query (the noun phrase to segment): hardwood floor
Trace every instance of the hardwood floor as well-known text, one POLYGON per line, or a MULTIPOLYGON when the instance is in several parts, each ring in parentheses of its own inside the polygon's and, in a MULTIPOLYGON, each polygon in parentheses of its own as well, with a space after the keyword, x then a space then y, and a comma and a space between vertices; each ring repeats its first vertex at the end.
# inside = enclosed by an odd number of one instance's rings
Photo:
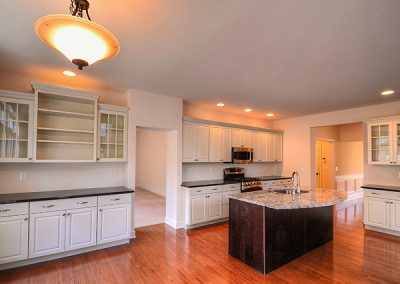
POLYGON ((334 241, 326 244, 264 276, 233 258, 228 256, 228 224, 223 224, 187 231, 173 229, 163 224, 137 229, 137 239, 126 245, 22 268, 0 272, 0 283, 195 283, 253 283, 257 282, 270 283, 400 283, 400 238, 393 237, 364 230, 362 224, 362 202, 358 200, 337 208, 334 235, 334 241))

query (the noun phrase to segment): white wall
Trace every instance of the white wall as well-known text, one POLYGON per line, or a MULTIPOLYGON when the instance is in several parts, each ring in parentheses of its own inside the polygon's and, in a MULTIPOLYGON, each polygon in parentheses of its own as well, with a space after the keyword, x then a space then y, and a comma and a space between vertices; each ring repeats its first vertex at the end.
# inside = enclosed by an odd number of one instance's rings
POLYGON ((156 131, 143 128, 137 128, 136 139, 136 186, 162 196, 166 197, 166 172, 167 168, 166 164, 167 152, 166 154, 167 146, 167 135, 166 131, 156 131))
POLYGON ((130 188, 134 188, 135 184, 136 154, 136 127, 154 128, 167 130, 167 154, 166 161, 167 166, 166 179, 166 223, 176 228, 183 226, 183 213, 182 204, 183 194, 180 189, 180 185, 182 180, 182 107, 183 103, 182 99, 160 95, 142 91, 134 90, 129 90, 129 99, 131 108, 129 115, 129 149, 128 166, 126 172, 126 180, 125 184, 130 188))
POLYGON ((223 179, 223 169, 230 167, 241 167, 245 169, 245 175, 249 177, 254 176, 277 175, 281 175, 282 163, 263 163, 241 164, 235 164, 213 163, 183 163, 183 173, 182 177, 183 181, 193 181, 206 180, 223 179))
MULTIPOLYGON (((289 175, 293 170, 297 170, 301 173, 302 179, 302 184, 310 186, 314 186, 315 181, 314 176, 314 160, 315 153, 312 152, 310 132, 310 128, 313 127, 360 122, 369 118, 400 115, 400 101, 389 103, 350 109, 345 110, 312 115, 289 119, 276 121, 274 124, 274 128, 280 129, 285 131, 284 137, 283 158, 283 174, 289 175)), ((389 166, 367 165, 366 152, 367 146, 364 141, 364 170, 365 183, 371 183, 387 185, 400 185, 400 179, 398 176, 400 169, 398 166, 389 166)), ((366 132, 364 128, 364 140, 366 142, 366 132)))

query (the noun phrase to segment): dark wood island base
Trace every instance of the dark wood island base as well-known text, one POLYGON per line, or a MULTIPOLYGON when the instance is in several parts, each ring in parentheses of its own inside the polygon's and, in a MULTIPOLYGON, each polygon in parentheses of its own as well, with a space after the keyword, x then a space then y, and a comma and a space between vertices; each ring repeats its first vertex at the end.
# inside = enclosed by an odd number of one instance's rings
POLYGON ((234 257, 260 272, 265 274, 332 240, 333 238, 333 205, 320 207, 293 209, 273 209, 243 201, 230 199, 229 214, 229 254, 234 257))

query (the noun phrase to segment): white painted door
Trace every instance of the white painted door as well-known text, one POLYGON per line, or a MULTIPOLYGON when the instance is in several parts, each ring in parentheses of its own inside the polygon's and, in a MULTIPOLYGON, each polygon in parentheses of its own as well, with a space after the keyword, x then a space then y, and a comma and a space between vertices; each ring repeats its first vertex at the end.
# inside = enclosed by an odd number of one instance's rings
POLYGON ((251 147, 251 132, 252 131, 243 129, 241 132, 241 142, 244 147, 251 147))
POLYGON ((232 160, 232 152, 231 133, 231 129, 229 128, 222 128, 222 145, 221 143, 222 151, 221 149, 222 154, 223 162, 231 162, 232 160))
POLYGON ((209 125, 207 124, 201 124, 197 123, 195 126, 196 131, 195 132, 195 161, 198 162, 208 162, 209 146, 209 125))
POLYGON ((258 150, 258 157, 257 157, 259 162, 266 162, 267 160, 267 133, 259 133, 258 138, 258 145, 257 143, 258 150))
POLYGON ((195 160, 195 123, 186 121, 184 121, 183 124, 183 162, 194 162, 195 160))
POLYGON ((391 210, 389 201, 385 199, 376 198, 368 197, 364 197, 364 224, 368 225, 388 229, 390 229, 390 218, 391 210))
POLYGON ((253 149, 253 162, 259 162, 259 149, 258 145, 259 141, 259 137, 260 133, 258 132, 252 132, 251 135, 251 145, 250 145, 253 149))
POLYGON ((67 210, 66 215, 66 226, 65 249, 67 251, 87 247, 96 245, 96 239, 97 217, 97 210, 96 206, 91 208, 85 208, 81 209, 67 210))
POLYGON ((31 214, 30 218, 29 239, 29 258, 31 258, 59 253, 64 252, 65 248, 65 211, 58 211, 54 212, 39 213, 31 214))
POLYGON ((211 125, 210 126, 210 133, 209 142, 210 140, 209 147, 209 162, 223 162, 222 152, 223 148, 222 149, 223 139, 222 134, 223 128, 219 126, 211 125))
POLYGON ((231 130, 232 140, 232 147, 239 147, 243 146, 242 141, 242 129, 233 129, 231 130))
POLYGON ((274 153, 275 151, 274 161, 279 162, 281 162, 283 159, 283 134, 281 133, 275 133, 274 136, 275 136, 274 140, 275 138, 274 149, 275 147, 274 153))
POLYGON ((215 194, 210 194, 206 195, 206 221, 211 220, 218 219, 222 217, 222 193, 213 193, 215 194))
POLYGON ((196 196, 191 196, 190 199, 190 224, 194 224, 204 222, 205 220, 206 197, 205 195, 198 195, 196 196))
POLYGON ((0 217, 0 264, 21 260, 28 259, 28 215, 20 215, 18 216, 4 217, 0 217))
POLYGON ((101 244, 130 238, 131 224, 131 204, 121 204, 117 205, 112 205, 102 206, 98 208, 98 219, 97 244, 101 244))
POLYGON ((392 130, 393 138, 393 154, 392 161, 393 159, 393 164, 400 165, 400 121, 394 121, 393 124, 393 132, 392 130))
POLYGON ((266 140, 266 147, 267 161, 269 162, 273 162, 275 159, 275 138, 274 133, 267 133, 266 140))
POLYGON ((391 229, 396 231, 400 231, 400 201, 391 201, 391 229))

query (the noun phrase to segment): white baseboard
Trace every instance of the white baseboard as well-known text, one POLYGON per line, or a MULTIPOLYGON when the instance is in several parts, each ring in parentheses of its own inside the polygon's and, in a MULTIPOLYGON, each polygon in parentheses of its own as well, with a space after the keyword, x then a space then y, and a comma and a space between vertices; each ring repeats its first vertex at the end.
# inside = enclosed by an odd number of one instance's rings
POLYGON ((165 224, 166 224, 174 228, 175 229, 184 228, 184 224, 179 222, 176 222, 176 220, 174 220, 168 217, 165 217, 165 224))
POLYGON ((382 228, 372 226, 368 225, 365 225, 365 229, 373 231, 376 231, 382 233, 391 235, 400 237, 400 232, 390 230, 382 228))
POLYGON ((129 239, 124 239, 126 240, 122 240, 109 243, 105 244, 97 245, 90 247, 75 250, 46 256, 32 258, 25 260, 2 264, 0 266, 0 271, 12 268, 24 266, 33 264, 52 260, 66 257, 84 253, 98 250, 129 243, 129 239))
POLYGON ((135 229, 133 228, 131 231, 131 237, 129 238, 134 239, 136 238, 136 236, 135 229))

